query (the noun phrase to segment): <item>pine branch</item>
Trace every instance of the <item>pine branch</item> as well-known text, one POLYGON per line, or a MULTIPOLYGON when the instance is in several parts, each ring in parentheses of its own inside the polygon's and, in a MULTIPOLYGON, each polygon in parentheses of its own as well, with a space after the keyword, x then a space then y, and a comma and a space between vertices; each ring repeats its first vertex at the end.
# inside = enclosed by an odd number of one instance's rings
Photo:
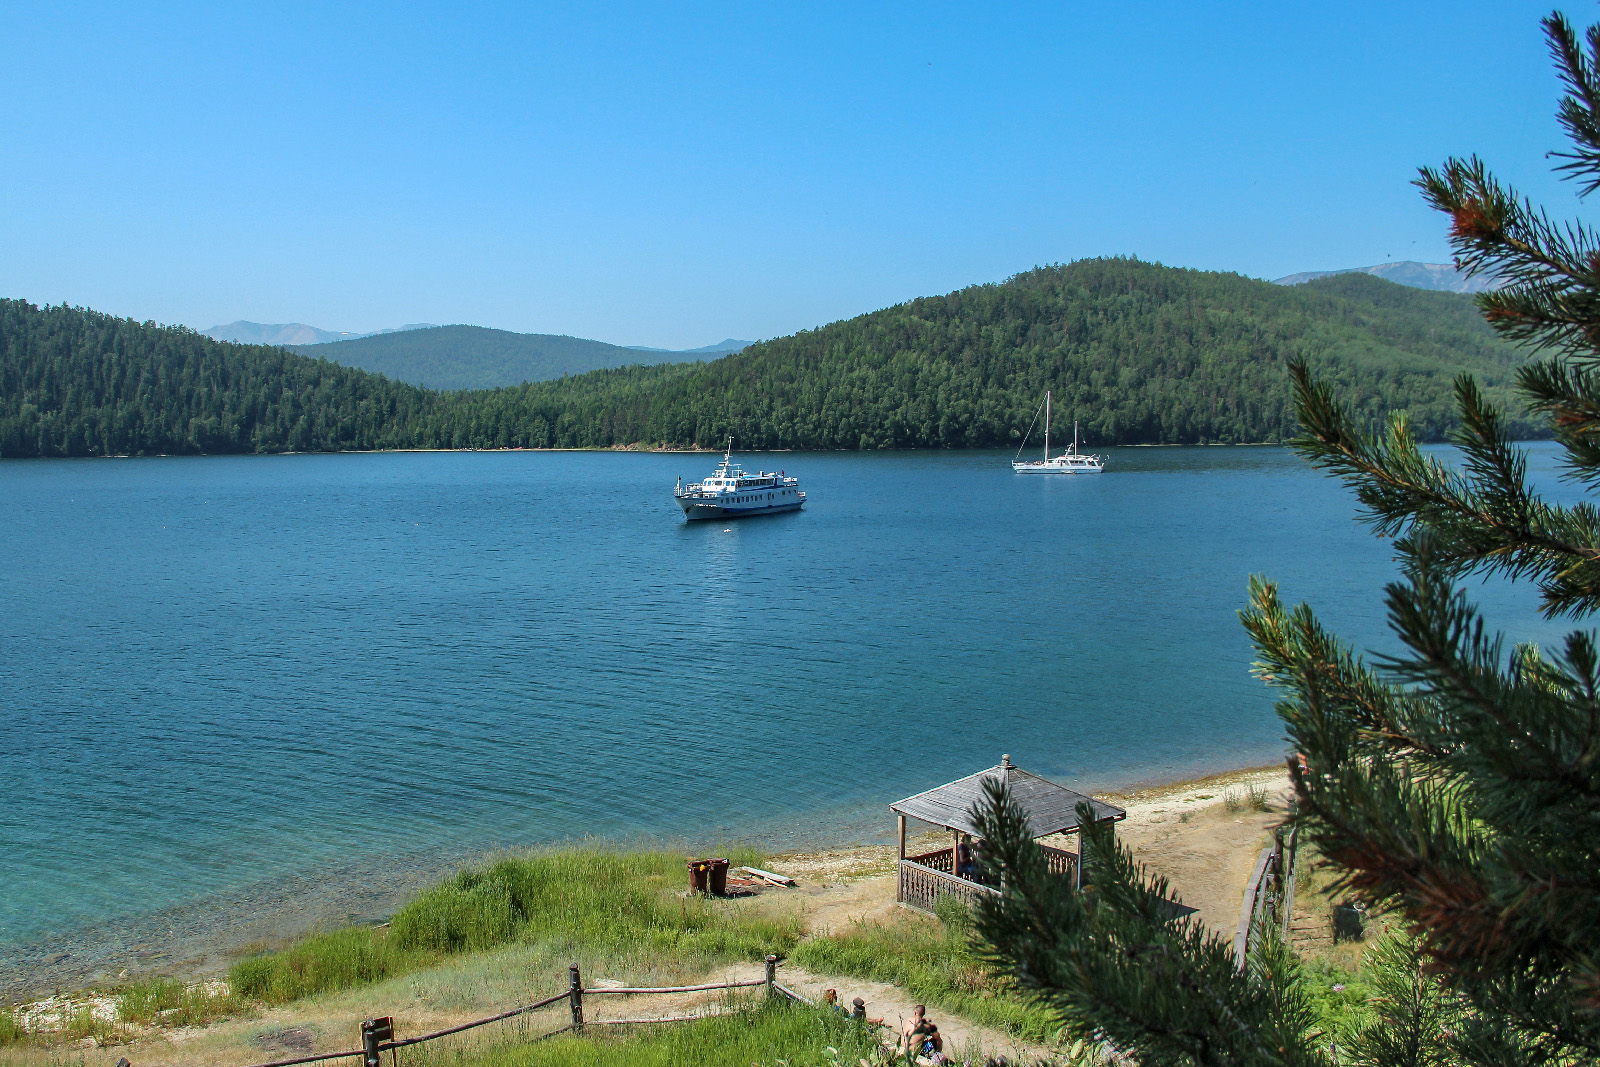
POLYGON ((1108 1042, 1143 1065, 1177 1064, 1324 1067, 1327 1058, 1306 1039, 1311 1017, 1291 956, 1240 975, 1233 965, 1231 948, 1190 917, 1171 919, 1173 898, 1164 879, 1150 876, 1115 839, 1109 825, 1094 825, 1092 807, 1082 806, 1083 848, 1095 878, 1093 890, 1078 892, 1047 870, 1029 832, 1025 814, 1001 783, 986 783, 986 800, 973 809, 991 874, 1007 888, 1001 896, 981 898, 975 914, 976 945, 983 958, 1062 1015, 1067 1032, 1076 1038, 1108 1042))
POLYGON ((1585 34, 1589 48, 1587 56, 1579 45, 1575 31, 1560 12, 1554 12, 1543 21, 1550 51, 1567 92, 1559 105, 1558 118, 1574 146, 1573 151, 1554 153, 1557 157, 1569 160, 1555 169, 1568 177, 1580 180, 1582 196, 1600 188, 1600 77, 1596 74, 1600 65, 1600 26, 1591 26, 1585 34))
POLYGON ((1458 381, 1457 396, 1463 424, 1454 441, 1466 452, 1470 480, 1423 455, 1399 418, 1385 436, 1376 438, 1356 430, 1328 388, 1312 380, 1304 363, 1291 363, 1303 433, 1292 444, 1316 466, 1332 472, 1354 489, 1377 533, 1390 536, 1424 525, 1436 536, 1435 560, 1453 576, 1476 570, 1502 573, 1511 578, 1533 577, 1542 584, 1546 615, 1589 613, 1600 608, 1600 526, 1591 507, 1553 508, 1531 494, 1524 485, 1524 461, 1511 446, 1498 413, 1487 406, 1471 380, 1458 381))

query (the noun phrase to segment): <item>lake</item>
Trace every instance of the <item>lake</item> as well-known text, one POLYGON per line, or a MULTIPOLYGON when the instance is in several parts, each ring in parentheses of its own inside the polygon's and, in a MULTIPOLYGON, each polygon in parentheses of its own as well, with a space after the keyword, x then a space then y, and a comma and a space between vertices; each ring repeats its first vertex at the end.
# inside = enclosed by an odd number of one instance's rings
MULTIPOLYGON (((1360 646, 1385 646, 1380 589, 1395 573, 1388 548, 1355 522, 1353 498, 1287 451, 1268 448, 1111 449, 1103 476, 1016 477, 999 452, 770 454, 744 460, 799 475, 810 500, 801 514, 686 525, 670 487, 710 472, 712 455, 549 452, 364 454, 0 462, 0 850, 0 973, 130 955, 160 961, 187 932, 244 938, 265 915, 284 928, 382 913, 402 891, 483 850, 582 837, 679 842, 698 848, 743 838, 780 847, 889 837, 888 802, 998 762, 999 756, 1082 789, 1104 788, 1278 761, 1284 749, 1271 693, 1249 675, 1251 649, 1237 620, 1251 572, 1267 573, 1360 646)), ((1518 637, 1547 640, 1561 628, 1537 620, 1532 594, 1489 585, 1479 595, 1518 637)), ((1539 480, 1553 480, 1555 450, 1534 445, 1539 480)))

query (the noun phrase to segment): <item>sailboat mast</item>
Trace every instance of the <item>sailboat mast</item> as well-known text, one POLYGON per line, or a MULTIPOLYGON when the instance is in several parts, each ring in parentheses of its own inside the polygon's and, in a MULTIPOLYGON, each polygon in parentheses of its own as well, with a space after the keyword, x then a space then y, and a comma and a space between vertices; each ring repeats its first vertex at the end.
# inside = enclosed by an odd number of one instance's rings
POLYGON ((1046 407, 1046 422, 1044 436, 1044 460, 1047 462, 1049 458, 1048 453, 1050 418, 1051 395, 1049 390, 1047 390, 1046 407))

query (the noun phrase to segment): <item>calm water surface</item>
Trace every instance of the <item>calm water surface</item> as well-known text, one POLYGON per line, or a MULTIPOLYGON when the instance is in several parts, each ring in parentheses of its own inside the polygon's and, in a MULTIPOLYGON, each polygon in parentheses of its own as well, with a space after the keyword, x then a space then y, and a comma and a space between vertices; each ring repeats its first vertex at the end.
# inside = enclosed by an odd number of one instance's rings
MULTIPOLYGON (((811 502, 801 514, 686 526, 669 494, 674 478, 705 475, 711 456, 567 453, 402 454, 0 463, 0 946, 45 943, 92 924, 164 913, 293 875, 308 885, 369 878, 385 864, 579 836, 790 841, 882 837, 891 831, 887 802, 992 764, 1006 751, 1022 766, 1088 789, 1277 760, 1283 745, 1270 694, 1247 674, 1251 652, 1236 618, 1251 572, 1266 572, 1361 646, 1384 645, 1379 589, 1394 573, 1387 548, 1356 524, 1350 496, 1282 449, 1114 449, 1104 476, 1015 477, 1000 453, 784 454, 758 458, 801 476, 811 502)), ((1480 595, 1517 636, 1549 639, 1529 597, 1495 587, 1480 595)), ((1551 481, 1554 453, 1536 445, 1535 469, 1551 481)))

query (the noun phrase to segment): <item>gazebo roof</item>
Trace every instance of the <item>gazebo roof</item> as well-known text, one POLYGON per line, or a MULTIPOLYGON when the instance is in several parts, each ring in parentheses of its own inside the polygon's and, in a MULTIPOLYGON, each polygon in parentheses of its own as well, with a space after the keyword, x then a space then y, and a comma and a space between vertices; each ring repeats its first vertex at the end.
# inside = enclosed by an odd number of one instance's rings
POLYGON ((1008 756, 1003 756, 1001 764, 894 803, 890 810, 918 820, 976 836, 981 836, 970 815, 973 805, 985 800, 984 781, 1003 780, 1009 784, 1011 794, 1027 814, 1031 835, 1036 838, 1079 828, 1080 822, 1076 810, 1077 805, 1086 801, 1093 805, 1096 822, 1126 818, 1125 810, 1092 797, 1083 795, 1010 764, 1008 756))

